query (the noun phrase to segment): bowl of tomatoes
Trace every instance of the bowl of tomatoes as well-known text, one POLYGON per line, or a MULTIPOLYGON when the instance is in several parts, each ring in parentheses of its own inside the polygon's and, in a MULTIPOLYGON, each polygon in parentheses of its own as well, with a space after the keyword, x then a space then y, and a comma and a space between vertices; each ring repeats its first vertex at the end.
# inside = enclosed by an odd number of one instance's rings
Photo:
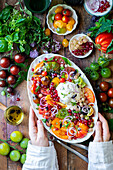
POLYGON ((74 30, 76 29, 78 22, 78 17, 75 10, 71 7, 67 5, 63 4, 59 4, 57 5, 52 7, 49 11, 47 15, 47 24, 49 29, 54 33, 58 35, 65 35, 69 34, 74 30))

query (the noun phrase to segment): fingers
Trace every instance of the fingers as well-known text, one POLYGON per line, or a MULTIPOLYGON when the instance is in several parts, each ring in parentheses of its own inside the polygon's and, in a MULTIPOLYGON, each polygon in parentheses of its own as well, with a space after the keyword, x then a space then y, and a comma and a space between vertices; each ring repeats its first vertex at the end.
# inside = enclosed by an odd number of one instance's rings
POLYGON ((102 123, 103 133, 103 141, 109 141, 110 137, 109 127, 107 122, 105 118, 99 113, 99 119, 102 123))
POLYGON ((97 121, 96 126, 95 133, 94 142, 102 142, 103 141, 102 134, 102 125, 100 121, 97 121))
POLYGON ((39 120, 37 121, 38 133, 38 138, 41 138, 45 136, 45 133, 43 124, 41 120, 39 120))

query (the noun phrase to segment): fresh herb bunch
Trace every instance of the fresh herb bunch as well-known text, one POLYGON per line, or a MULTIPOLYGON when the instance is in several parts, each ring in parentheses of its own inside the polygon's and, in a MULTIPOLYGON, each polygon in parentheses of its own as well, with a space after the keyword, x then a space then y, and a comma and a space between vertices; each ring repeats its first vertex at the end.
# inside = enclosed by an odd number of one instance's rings
POLYGON ((107 20, 107 15, 102 17, 97 21, 99 22, 95 22, 95 26, 90 28, 88 31, 91 31, 91 35, 90 33, 91 37, 96 37, 101 33, 105 32, 106 30, 108 33, 112 32, 113 34, 113 28, 112 30, 113 24, 113 19, 109 20, 108 18, 107 20))
POLYGON ((15 8, 11 6, 6 6, 0 13, 0 52, 6 52, 12 50, 10 49, 14 49, 14 44, 18 45, 17 46, 17 49, 19 49, 19 52, 24 52, 28 55, 30 52, 31 48, 30 44, 36 42, 37 49, 38 48, 39 48, 50 39, 49 37, 45 35, 44 30, 41 26, 40 19, 32 15, 33 14, 29 11, 21 10, 23 9, 18 10, 15 8))

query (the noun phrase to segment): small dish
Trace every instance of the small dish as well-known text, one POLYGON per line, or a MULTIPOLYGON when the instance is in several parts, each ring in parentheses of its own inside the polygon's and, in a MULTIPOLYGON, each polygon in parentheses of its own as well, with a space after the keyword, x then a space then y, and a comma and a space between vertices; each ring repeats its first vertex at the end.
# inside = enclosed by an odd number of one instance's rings
POLYGON ((78 17, 75 10, 71 7, 67 5, 63 4, 59 4, 57 5, 52 7, 49 11, 47 15, 47 24, 49 29, 54 33, 58 35, 67 35, 71 33, 72 31, 76 29, 78 22, 78 17), (72 16, 71 16, 75 21, 75 25, 74 23, 73 27, 71 31, 67 31, 64 33, 58 33, 56 32, 56 28, 54 28, 53 23, 50 22, 49 18, 51 14, 55 14, 55 9, 59 6, 60 6, 64 8, 64 9, 68 9, 72 12, 72 16))
MULTIPOLYGON (((93 41, 92 41, 90 37, 82 33, 81 34, 77 34, 70 39, 69 44, 69 50, 72 55, 77 58, 84 58, 88 57, 91 53, 93 49, 93 41), (77 40, 79 43, 81 41, 78 41, 81 37, 82 38, 83 37, 85 37, 87 41, 85 42, 90 42, 92 44, 91 47, 91 51, 90 49, 87 53, 86 51, 86 54, 82 55, 75 55, 72 51, 72 49, 71 44, 73 40, 77 40)), ((79 48, 80 46, 81 45, 82 47, 83 44, 79 44, 79 48)), ((75 50, 79 50, 75 48, 74 50, 73 48, 73 52, 75 50)), ((76 45, 77 45, 77 44, 76 43, 76 45)), ((84 50, 85 50, 85 49, 84 48, 84 50)), ((84 52, 83 51, 83 53, 84 53, 84 52)))
MULTIPOLYGON (((110 6, 111 7, 108 7, 106 11, 100 12, 96 11, 98 10, 97 8, 95 11, 90 9, 87 4, 87 1, 88 1, 89 4, 89 0, 86 0, 85 0, 84 5, 85 10, 91 15, 99 16, 103 16, 107 14, 111 11, 113 5, 113 1, 111 0, 106 0, 109 2, 110 6)), ((98 0, 97 2, 98 4, 94 7, 98 8, 99 4, 98 0)), ((101 0, 100 4, 102 2, 101 0)), ((104 2, 105 0, 102 1, 104 2)), ((104 6, 105 6, 105 5, 104 4, 104 6)))

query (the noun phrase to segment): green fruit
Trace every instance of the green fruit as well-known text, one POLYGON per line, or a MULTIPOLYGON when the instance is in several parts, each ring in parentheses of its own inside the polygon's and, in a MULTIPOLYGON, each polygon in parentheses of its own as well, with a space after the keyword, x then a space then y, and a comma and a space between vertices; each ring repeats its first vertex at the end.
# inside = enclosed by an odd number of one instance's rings
POLYGON ((10 148, 8 144, 4 143, 0 144, 0 154, 6 156, 4 155, 8 155, 10 151, 10 148))
POLYGON ((22 154, 20 160, 21 163, 24 164, 26 160, 26 154, 22 154))
POLYGON ((90 65, 90 69, 95 71, 99 70, 99 64, 97 63, 91 63, 90 65))
POLYGON ((111 70, 108 68, 103 68, 102 70, 101 68, 101 73, 102 77, 107 78, 109 78, 111 75, 111 70))
POLYGON ((24 149, 26 149, 27 148, 29 139, 27 138, 23 138, 21 142, 20 141, 20 146, 24 149))
POLYGON ((98 59, 98 62, 99 66, 104 67, 108 66, 109 65, 109 61, 107 60, 110 60, 102 56, 101 55, 98 59))
POLYGON ((22 133, 19 131, 15 131, 11 133, 10 138, 13 142, 17 143, 21 141, 23 137, 22 133))
POLYGON ((97 71, 92 71, 90 75, 90 78, 95 81, 99 79, 99 75, 97 71))
POLYGON ((57 28, 56 31, 57 33, 61 33, 61 34, 66 32, 67 31, 66 28, 57 28))
POLYGON ((19 151, 14 150, 10 152, 10 156, 9 154, 11 160, 14 161, 18 161, 19 160, 21 155, 19 151))

